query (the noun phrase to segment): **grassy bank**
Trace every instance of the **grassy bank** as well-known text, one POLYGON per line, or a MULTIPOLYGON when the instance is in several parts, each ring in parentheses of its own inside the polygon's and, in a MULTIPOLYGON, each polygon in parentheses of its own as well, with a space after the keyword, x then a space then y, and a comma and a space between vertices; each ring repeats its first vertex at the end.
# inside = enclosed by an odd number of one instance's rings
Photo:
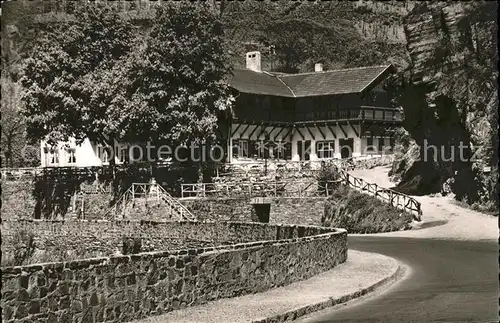
POLYGON ((409 229, 413 218, 412 214, 403 211, 389 205, 371 196, 343 186, 340 186, 328 200, 325 206, 325 212, 322 221, 323 226, 339 227, 344 228, 350 233, 374 233, 396 231, 409 229))

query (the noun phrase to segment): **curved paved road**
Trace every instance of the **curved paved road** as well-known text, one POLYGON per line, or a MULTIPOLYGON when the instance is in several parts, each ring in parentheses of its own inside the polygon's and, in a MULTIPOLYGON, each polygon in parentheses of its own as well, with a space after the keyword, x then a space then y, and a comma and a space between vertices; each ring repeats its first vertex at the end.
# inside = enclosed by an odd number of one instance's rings
POLYGON ((437 322, 499 322, 498 309, 499 284, 498 245, 496 241, 460 241, 381 237, 357 237, 349 237, 349 248, 383 254, 400 260, 412 268, 411 273, 403 280, 391 287, 384 293, 344 306, 325 310, 303 319, 298 322, 322 323, 331 322, 437 322))

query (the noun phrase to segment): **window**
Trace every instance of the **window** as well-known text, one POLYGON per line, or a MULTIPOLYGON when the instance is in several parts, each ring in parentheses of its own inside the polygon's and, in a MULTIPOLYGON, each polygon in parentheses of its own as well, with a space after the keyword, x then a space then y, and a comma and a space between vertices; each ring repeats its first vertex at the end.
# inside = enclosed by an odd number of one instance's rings
POLYGON ((262 140, 261 141, 257 141, 255 142, 255 146, 257 153, 257 158, 266 158, 266 151, 268 148, 268 143, 262 140))
POLYGON ((109 163, 110 156, 112 152, 111 150, 112 148, 108 146, 109 147, 103 147, 100 145, 98 146, 97 147, 97 151, 98 157, 101 161, 103 163, 109 163))
MULTIPOLYGON (((129 159, 131 156, 133 162, 138 162, 145 161, 146 155, 146 147, 141 145, 139 145, 132 148, 135 148, 128 151, 129 155, 129 159)), ((198 158, 200 153, 199 148, 195 149, 194 148, 194 153, 196 156, 196 158, 198 158)))
POLYGON ((233 153, 233 157, 240 158, 247 158, 249 157, 248 140, 234 140, 233 143, 232 149, 233 153))
POLYGON ((76 149, 74 148, 69 148, 67 151, 68 160, 68 164, 72 164, 76 163, 76 157, 75 152, 76 154, 76 149))
POLYGON ((266 120, 268 120, 270 116, 270 114, 271 108, 270 110, 271 105, 271 101, 269 96, 263 96, 260 101, 261 117, 262 118, 266 120))
POLYGON ((291 143, 286 143, 282 141, 279 141, 275 143, 274 148, 274 157, 278 158, 279 159, 286 159, 287 155, 290 155, 291 157, 291 152, 289 151, 291 148, 291 143))
POLYGON ((316 149, 318 158, 332 158, 334 157, 335 147, 335 141, 321 141, 316 143, 316 149))
POLYGON ((102 152, 102 159, 101 159, 103 163, 108 163, 109 161, 109 156, 108 149, 104 149, 102 152))
POLYGON ((129 151, 128 147, 124 146, 123 145, 120 149, 120 162, 125 163, 129 161, 129 151))
POLYGON ((285 142, 284 153, 284 159, 287 160, 291 160, 292 158, 292 146, 291 142, 287 142, 286 144, 285 142))
POLYGON ((375 147, 373 145, 373 136, 372 138, 371 136, 366 138, 367 141, 366 152, 373 152, 375 151, 375 147))
POLYGON ((383 137, 379 137, 378 140, 378 150, 380 154, 382 154, 384 145, 384 139, 383 137))
POLYGON ((50 152, 49 163, 52 165, 58 165, 59 163, 59 154, 58 149, 52 148, 51 147, 50 152))

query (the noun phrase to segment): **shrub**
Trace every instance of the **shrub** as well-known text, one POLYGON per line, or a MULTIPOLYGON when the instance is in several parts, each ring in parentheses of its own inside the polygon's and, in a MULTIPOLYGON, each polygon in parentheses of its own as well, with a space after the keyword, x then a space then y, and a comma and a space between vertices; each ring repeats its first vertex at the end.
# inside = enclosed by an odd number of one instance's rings
POLYGON ((325 226, 343 227, 350 233, 370 233, 385 232, 409 229, 414 215, 391 206, 384 202, 374 197, 343 186, 335 190, 325 205, 325 211, 321 222, 325 226))
POLYGON ((319 183, 323 183, 331 181, 336 181, 340 179, 340 175, 339 171, 335 165, 331 165, 324 163, 322 163, 322 165, 319 171, 316 175, 316 179, 317 179, 319 183))
POLYGON ((136 254, 141 252, 142 246, 142 239, 139 237, 123 237, 123 243, 122 252, 124 255, 129 254, 136 254))
POLYGON ((29 218, 33 217, 36 202, 31 193, 33 183, 31 179, 20 179, 22 180, 8 181, 2 181, 1 186, 2 186, 1 203, 2 207, 1 218, 4 220, 10 219, 29 218))
POLYGON ((13 249, 12 264, 10 265, 19 266, 28 263, 30 258, 34 255, 36 248, 35 240, 35 236, 33 232, 22 229, 15 232, 12 238, 14 244, 13 249))

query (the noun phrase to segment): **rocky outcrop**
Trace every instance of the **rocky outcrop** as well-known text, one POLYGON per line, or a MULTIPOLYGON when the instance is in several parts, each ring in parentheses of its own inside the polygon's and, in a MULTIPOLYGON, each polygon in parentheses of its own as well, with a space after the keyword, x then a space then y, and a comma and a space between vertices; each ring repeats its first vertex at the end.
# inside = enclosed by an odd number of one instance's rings
POLYGON ((404 109, 406 119, 404 126, 411 138, 403 145, 392 173, 402 179, 400 187, 410 194, 439 192, 445 183, 450 183, 451 189, 458 199, 473 203, 494 205, 498 203, 497 163, 498 159, 497 112, 498 99, 496 82, 497 46, 496 2, 479 2, 419 2, 406 18, 404 25, 411 65, 402 78, 399 90, 399 102, 404 109))
POLYGON ((451 4, 444 2, 425 3, 417 4, 415 8, 407 16, 404 23, 404 28, 406 37, 407 47, 412 63, 411 70, 411 81, 415 84, 430 83, 435 75, 436 66, 428 64, 434 57, 436 46, 439 44, 441 35, 446 32, 453 36, 458 36, 457 24, 464 14, 464 6, 460 3, 451 4))

